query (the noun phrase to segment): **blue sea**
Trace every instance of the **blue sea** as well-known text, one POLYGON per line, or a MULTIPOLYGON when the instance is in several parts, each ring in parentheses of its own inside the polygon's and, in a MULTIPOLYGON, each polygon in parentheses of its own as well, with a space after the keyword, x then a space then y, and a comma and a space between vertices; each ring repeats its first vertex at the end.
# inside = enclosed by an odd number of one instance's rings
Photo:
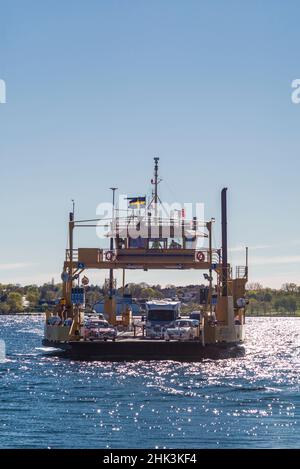
POLYGON ((247 323, 245 353, 243 357, 218 360, 206 359, 198 363, 181 363, 173 361, 151 362, 125 362, 75 361, 53 354, 42 347, 43 316, 0 316, 0 338, 6 342, 6 359, 0 361, 0 448, 294 448, 300 446, 300 318, 248 318, 247 323))

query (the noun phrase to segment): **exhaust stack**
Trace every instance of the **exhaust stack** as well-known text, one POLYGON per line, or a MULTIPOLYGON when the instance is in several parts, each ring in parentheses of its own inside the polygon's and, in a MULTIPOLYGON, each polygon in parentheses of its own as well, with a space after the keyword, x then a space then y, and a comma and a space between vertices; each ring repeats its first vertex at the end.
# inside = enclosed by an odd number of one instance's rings
POLYGON ((228 293, 228 257, 227 234, 227 188, 223 188, 221 192, 221 209, 222 231, 222 297, 226 297, 228 293))

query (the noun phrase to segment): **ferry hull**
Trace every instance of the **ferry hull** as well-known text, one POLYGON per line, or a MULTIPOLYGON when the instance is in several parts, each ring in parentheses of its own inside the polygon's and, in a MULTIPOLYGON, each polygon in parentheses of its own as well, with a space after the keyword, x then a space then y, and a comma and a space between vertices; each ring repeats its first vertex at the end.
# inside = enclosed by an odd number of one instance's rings
POLYGON ((60 349, 65 351, 65 355, 77 359, 111 361, 153 360, 199 361, 205 358, 220 359, 244 356, 245 350, 241 343, 220 343, 203 346, 200 341, 185 341, 187 342, 156 340, 125 340, 113 342, 95 341, 90 342, 84 341, 55 342, 44 339, 43 345, 60 349))

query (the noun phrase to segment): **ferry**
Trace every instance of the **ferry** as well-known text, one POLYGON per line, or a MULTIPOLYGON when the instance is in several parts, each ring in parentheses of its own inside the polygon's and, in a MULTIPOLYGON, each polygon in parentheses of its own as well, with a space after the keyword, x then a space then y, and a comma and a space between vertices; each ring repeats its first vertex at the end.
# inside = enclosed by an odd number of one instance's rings
MULTIPOLYGON (((187 219, 182 209, 165 216, 159 208, 161 201, 158 194, 159 177, 158 172, 159 158, 154 158, 153 196, 147 205, 146 197, 136 197, 129 199, 133 208, 122 217, 114 204, 115 188, 113 188, 113 204, 112 217, 109 221, 110 230, 107 234, 108 248, 90 247, 74 247, 74 231, 84 227, 97 227, 102 219, 75 220, 74 211, 70 212, 68 224, 69 240, 62 271, 63 295, 55 311, 46 312, 43 345, 66 351, 66 355, 78 358, 104 360, 199 360, 205 357, 223 355, 224 351, 235 350, 245 341, 245 315, 247 304, 245 289, 248 278, 248 249, 245 248, 245 265, 237 267, 233 277, 233 270, 228 261, 227 234, 227 187, 221 190, 221 225, 222 247, 213 247, 213 234, 214 218, 205 221, 195 218, 187 219), (197 333, 175 333, 181 328, 179 319, 189 319, 180 314, 180 302, 166 300, 146 302, 146 319, 134 317, 128 301, 121 302, 124 306, 121 312, 114 273, 118 268, 123 272, 123 292, 125 297, 125 276, 127 270, 188 270, 203 271, 207 284, 199 287, 199 317, 197 333), (103 340, 101 334, 91 340, 85 330, 86 320, 85 293, 89 280, 86 273, 90 269, 103 269, 109 272, 103 310, 101 326, 115 329, 114 340, 103 340)), ((184 326, 186 330, 192 323, 187 321, 184 326)))

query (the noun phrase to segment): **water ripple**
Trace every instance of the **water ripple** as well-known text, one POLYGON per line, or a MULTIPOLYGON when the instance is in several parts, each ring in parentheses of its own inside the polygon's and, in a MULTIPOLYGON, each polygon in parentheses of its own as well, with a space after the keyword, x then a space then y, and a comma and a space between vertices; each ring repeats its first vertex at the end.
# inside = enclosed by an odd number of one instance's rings
POLYGON ((199 363, 185 363, 172 361, 152 362, 94 362, 68 360, 42 348, 41 339, 43 330, 42 317, 14 316, 0 316, 0 335, 6 342, 8 357, 0 366, 0 448, 55 448, 70 447, 97 448, 156 447, 179 448, 255 447, 259 448, 278 447, 298 447, 300 442, 299 408, 300 358, 300 320, 296 318, 252 318, 248 320, 244 357, 216 360, 205 359, 199 363))

